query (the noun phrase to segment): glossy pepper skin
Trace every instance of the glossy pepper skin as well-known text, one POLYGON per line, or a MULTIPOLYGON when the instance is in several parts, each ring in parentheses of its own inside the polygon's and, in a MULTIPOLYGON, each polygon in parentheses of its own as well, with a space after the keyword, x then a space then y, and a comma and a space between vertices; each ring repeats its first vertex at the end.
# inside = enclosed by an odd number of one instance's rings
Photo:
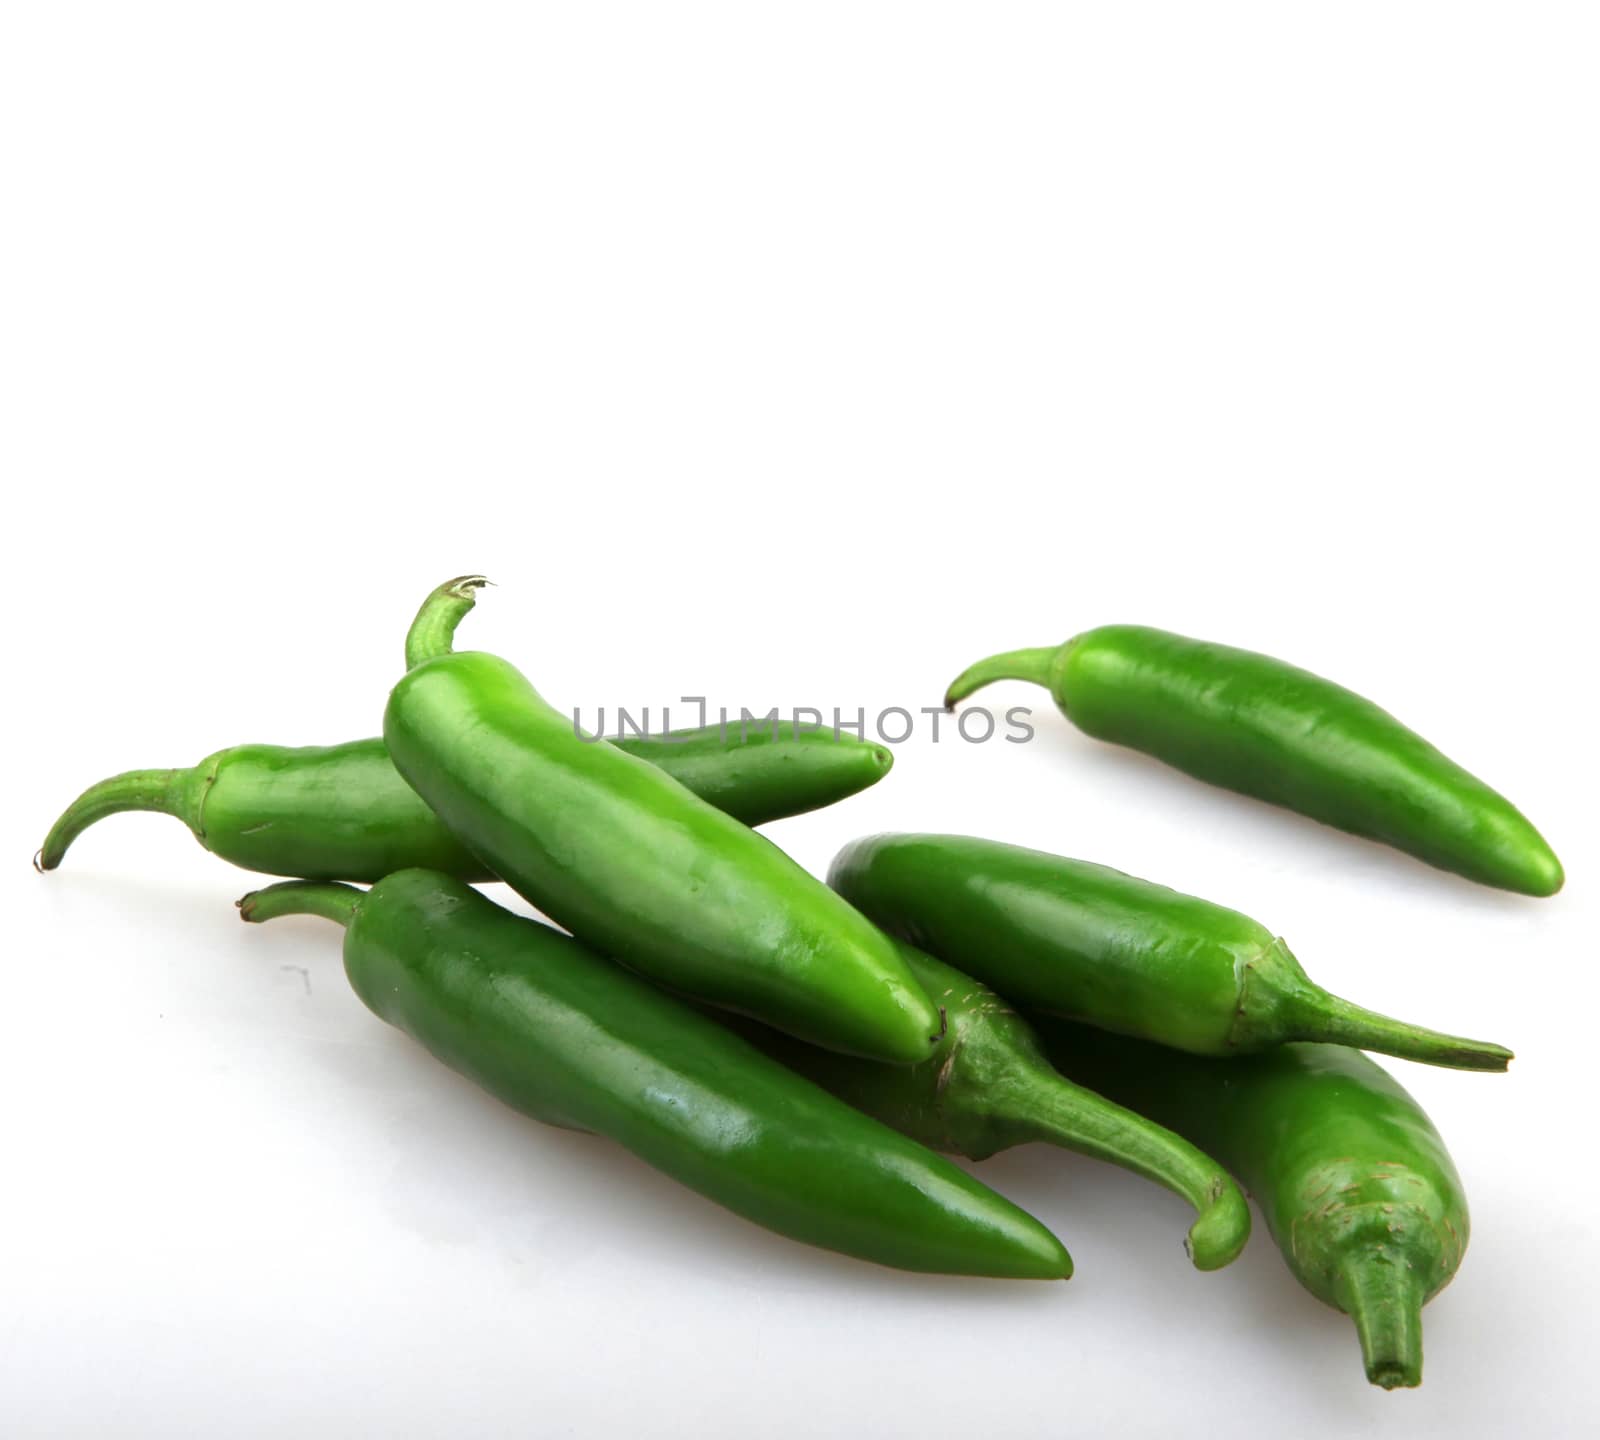
POLYGON ((607 1135, 656 1168, 717 1203, 771 1230, 804 1242, 901 1269, 1012 1278, 1063 1279, 1072 1271, 1065 1249, 1040 1223, 945 1160, 853 1110, 775 1063, 725 1029, 552 929, 506 911, 452 876, 409 869, 386 878, 366 893, 335 883, 286 882, 246 896, 239 905, 247 922, 306 912, 345 924, 345 969, 357 994, 377 1015, 417 1039, 433 1055, 509 1105, 550 1124, 607 1135))
POLYGON ((887 938, 769 841, 706 803, 661 770, 607 743, 579 739, 570 719, 545 702, 516 668, 493 655, 449 649, 455 626, 472 605, 481 576, 441 585, 423 606, 407 640, 408 671, 394 688, 385 713, 384 739, 396 767, 440 819, 497 875, 582 941, 683 993, 753 1016, 817 1044, 892 1062, 913 1063, 926 1057, 939 1031, 939 1015, 887 938))
POLYGON ((1091 736, 1144 751, 1199 779, 1282 806, 1349 832, 1383 842, 1434 865, 1488 885, 1537 896, 1554 895, 1564 883, 1562 865, 1541 835, 1511 803, 1375 704, 1326 679, 1267 656, 1146 627, 1113 624, 1084 632, 1061 646, 1011 651, 976 663, 952 683, 945 698, 949 707, 995 679, 1019 678, 1044 685, 1069 719, 1091 736))
POLYGON ((1407 1025, 1332 996, 1308 978, 1284 942, 1248 916, 1099 865, 972 837, 910 834, 875 836, 852 843, 834 859, 829 884, 887 931, 980 978, 1014 1003, 1203 1055, 1233 1057, 1291 1040, 1332 1041, 1459 1069, 1504 1070, 1512 1056, 1506 1048, 1407 1025))
POLYGON ((821 1050, 751 1023, 744 1031, 760 1048, 845 1101, 924 1145, 979 1160, 1020 1144, 1043 1141, 1129 1169, 1178 1194, 1199 1212, 1185 1243, 1195 1267, 1213 1271, 1236 1259, 1250 1234, 1250 1211, 1237 1185, 1217 1162, 1168 1130, 1065 1079, 1049 1062, 1033 1027, 997 994, 968 976, 908 945, 900 946, 909 968, 945 1014, 946 1029, 931 1057, 915 1067, 887 1066, 821 1050))
POLYGON ((1058 1021, 1039 1022, 1049 1050, 1062 1071, 1171 1126, 1225 1163, 1253 1195, 1284 1258, 1300 1283, 1326 1303, 1351 1315, 1359 1333, 1368 1380, 1387 1389, 1420 1384, 1422 1360, 1421 1308, 1456 1274, 1469 1238, 1469 1215, 1461 1181, 1440 1137, 1425 1113, 1403 1087, 1364 1054, 1339 1046, 1297 1043, 1237 1062, 1206 1061, 1058 1021))
MULTIPOLYGON (((40 870, 54 870, 82 830, 111 814, 133 810, 156 811, 182 819, 205 849, 249 871, 311 879, 374 882, 395 870, 410 867, 438 869, 472 881, 496 878, 445 827, 393 767, 381 738, 324 747, 237 746, 217 752, 190 769, 128 771, 89 788, 56 820, 37 859, 40 870)), ((876 782, 889 771, 893 759, 885 747, 820 731, 746 730, 710 726, 659 737, 628 737, 610 742, 672 775, 710 804, 750 826, 829 805, 876 782)))

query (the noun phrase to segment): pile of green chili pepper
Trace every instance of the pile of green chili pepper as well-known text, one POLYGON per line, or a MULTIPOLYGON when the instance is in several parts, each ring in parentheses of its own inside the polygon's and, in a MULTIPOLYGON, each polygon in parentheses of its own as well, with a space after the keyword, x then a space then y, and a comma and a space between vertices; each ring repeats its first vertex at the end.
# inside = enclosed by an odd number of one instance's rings
MULTIPOLYGON (((1467 1070, 1505 1070, 1511 1051, 1389 1018, 1332 995, 1311 980, 1281 937, 1240 913, 1092 863, 958 835, 877 835, 845 847, 824 884, 753 827, 843 800, 889 773, 887 749, 825 732, 711 728, 614 742, 584 734, 503 658, 453 647, 483 579, 463 576, 431 592, 407 634, 406 669, 388 698, 381 737, 308 750, 242 744, 187 768, 132 770, 89 787, 54 823, 34 864, 53 871, 86 828, 119 811, 152 810, 180 818, 204 847, 238 866, 286 878, 239 901, 245 921, 308 913, 340 924, 348 980, 369 1009, 507 1104, 547 1123, 603 1134, 724 1208, 790 1238, 900 1269, 1018 1279, 1066 1279, 1073 1262, 1052 1232, 941 1153, 977 1159, 1036 1140, 1120 1165, 1173 1191, 1195 1210, 1185 1247, 1199 1270, 1228 1265, 1251 1234, 1247 1189, 1300 1283, 1354 1320, 1370 1381, 1390 1389, 1421 1381, 1421 1310, 1459 1267, 1468 1236, 1467 1201, 1444 1144, 1414 1100, 1361 1050, 1467 1070), (509 913, 473 886, 501 879, 566 931, 509 913)), ((1001 678, 1037 680, 1088 734, 1142 749, 1199 778, 1277 803, 1481 882, 1544 897, 1564 878, 1552 849, 1513 805, 1364 698, 1278 660, 1140 627, 1104 626, 1057 647, 1009 652, 973 665, 948 688, 948 705, 1001 678)))

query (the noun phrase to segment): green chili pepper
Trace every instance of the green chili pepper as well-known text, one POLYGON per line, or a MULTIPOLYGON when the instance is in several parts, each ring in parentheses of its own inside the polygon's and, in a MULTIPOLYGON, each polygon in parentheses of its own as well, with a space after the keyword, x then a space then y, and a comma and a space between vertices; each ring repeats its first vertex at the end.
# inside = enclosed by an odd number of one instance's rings
POLYGON ((1235 1062, 1206 1061, 1056 1021, 1039 1024, 1052 1058, 1067 1074, 1155 1117, 1218 1156, 1251 1191, 1292 1273, 1317 1298, 1351 1315, 1358 1329, 1368 1380, 1385 1388, 1420 1384, 1422 1360, 1421 1307, 1454 1277, 1469 1239, 1468 1209, 1457 1172, 1436 1130, 1412 1097, 1368 1057, 1339 1045, 1293 1044, 1235 1062))
POLYGON ((758 1224, 804 1242, 903 1269, 1012 1278, 1065 1279, 1072 1265, 1060 1242, 1037 1221, 944 1159, 860 1114, 787 1070, 720 1026, 548 927, 507 912, 452 876, 416 869, 392 874, 365 893, 339 884, 288 881, 245 896, 239 907, 247 922, 304 912, 345 924, 344 959, 349 980, 366 1006, 502 1101, 547 1123, 605 1134, 679 1182, 758 1224))
POLYGON ((825 1046, 907 1064, 925 1058, 940 1026, 938 1014, 886 937, 769 841, 708 805, 664 772, 605 742, 587 741, 507 662, 489 654, 450 651, 453 629, 471 608, 482 577, 465 577, 440 587, 425 602, 407 639, 408 672, 393 689, 385 714, 384 739, 396 768, 444 823, 501 878, 577 938, 684 993, 745 1013, 825 1046))
POLYGON ((1250 1234, 1250 1213, 1241 1191, 1220 1165, 1172 1132, 1069 1081, 1050 1066, 1035 1030, 996 993, 959 971, 905 944, 900 950, 914 976, 943 1009, 947 1028, 932 1056, 915 1067, 888 1066, 824 1051, 755 1025, 740 1027, 759 1047, 844 1100, 925 1145, 979 1160, 1023 1143, 1044 1142, 1110 1162, 1144 1176, 1187 1200, 1199 1213, 1188 1234, 1185 1247, 1197 1269, 1215 1270, 1235 1260, 1250 1234))
POLYGON ((1047 686, 1060 709, 1087 734, 1149 753, 1202 780, 1283 806, 1352 833, 1384 842, 1436 866, 1489 885, 1538 896, 1554 895, 1563 885, 1562 865, 1541 835, 1513 805, 1376 705, 1329 681, 1266 656, 1145 627, 1113 625, 1087 631, 1060 646, 1018 650, 979 661, 951 683, 945 699, 948 707, 995 680, 1016 678, 1047 686))
MULTIPOLYGON (((35 862, 40 870, 54 870, 81 831, 109 815, 126 811, 156 811, 181 818, 207 850, 244 869, 311 879, 375 881, 397 869, 420 865, 476 881, 495 878, 445 827, 395 770, 380 738, 326 747, 239 746, 217 752, 191 769, 131 771, 91 786, 55 822, 35 862)), ((751 826, 828 805, 875 783, 889 771, 893 758, 885 747, 825 732, 709 726, 658 737, 630 737, 610 742, 664 770, 720 810, 751 826)))
POLYGON ((1015 1003, 1203 1055, 1243 1055, 1290 1040, 1325 1040, 1461 1069, 1504 1070, 1513 1054, 1501 1046, 1453 1037, 1399 1022, 1335 997, 1310 981, 1282 939, 1242 914, 1096 864, 965 836, 883 835, 857 841, 837 855, 828 878, 833 887, 886 930, 981 978, 1015 1003))

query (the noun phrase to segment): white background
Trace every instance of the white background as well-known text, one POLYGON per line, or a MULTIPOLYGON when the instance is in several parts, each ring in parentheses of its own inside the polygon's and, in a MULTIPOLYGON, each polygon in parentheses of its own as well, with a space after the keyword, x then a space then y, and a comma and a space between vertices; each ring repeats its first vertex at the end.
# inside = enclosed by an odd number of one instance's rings
POLYGON ((0 1046, 0 1427, 8 1436, 316 1433, 610 1435, 1571 1435, 1593 1432, 1595 935, 1593 545, 1600 292, 1595 11, 1590 5, 86 6, 8 6, 0 43, 5 541, 10 610, 4 823, 5 1037, 0 1046), (1476 1233, 1458 1281, 1428 1309, 1425 1388, 1387 1395, 1364 1384, 1352 1327, 1295 1286, 1263 1230, 1231 1270, 1201 1276, 1182 1257, 1183 1205, 1131 1176, 1050 1150, 1007 1154, 980 1172, 1062 1234, 1079 1273, 1053 1287, 907 1276, 807 1250, 729 1217, 600 1141, 545 1129, 499 1108, 365 1012, 342 981, 336 932, 312 919, 246 931, 231 902, 251 885, 159 816, 107 820, 46 879, 26 867, 52 816, 86 783, 126 767, 183 764, 234 741, 327 742, 375 732, 410 614, 433 583, 474 568, 496 578, 461 639, 516 659, 558 705, 925 706, 968 660, 1109 621, 1147 622, 1288 657, 1375 697, 1526 808, 1568 864, 1569 889, 1551 902, 1493 893, 1085 739, 1021 684, 987 697, 1036 707, 1034 743, 970 745, 920 732, 876 791, 769 833, 819 871, 845 839, 882 828, 975 831, 1102 861, 1244 909, 1289 937, 1313 977, 1356 1000, 1518 1049, 1507 1078, 1396 1067, 1447 1135, 1471 1195, 1476 1233))

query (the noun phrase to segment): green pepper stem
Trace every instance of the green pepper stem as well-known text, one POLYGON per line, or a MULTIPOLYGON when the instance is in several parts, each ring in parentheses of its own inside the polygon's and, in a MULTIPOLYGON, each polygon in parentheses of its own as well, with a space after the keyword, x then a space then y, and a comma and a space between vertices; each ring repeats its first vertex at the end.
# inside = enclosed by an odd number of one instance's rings
POLYGON ((956 704, 980 688, 1001 679, 1021 679, 1049 687, 1051 668, 1060 650, 1060 645, 1016 650, 995 655, 979 661, 961 673, 947 688, 944 702, 946 710, 953 710, 956 704))
POLYGON ((1416 1273, 1402 1262, 1370 1250, 1362 1250, 1345 1257, 1333 1281, 1336 1302, 1354 1321, 1361 1344, 1366 1375, 1370 1382, 1383 1388, 1414 1387, 1421 1383, 1422 1361, 1422 1285, 1416 1273))
POLYGON ((1039 1140, 1128 1169, 1182 1197, 1198 1211, 1184 1245, 1194 1265, 1202 1271, 1218 1269, 1237 1258, 1251 1231, 1251 1215, 1243 1193, 1222 1166, 1180 1136, 1137 1114, 1042 1067, 1040 1071, 1015 1073, 984 1096, 994 1118, 1001 1119, 1012 1144, 1039 1140))
POLYGON ((1515 1055, 1511 1050, 1497 1044, 1459 1037, 1408 1024, 1366 1009, 1315 987, 1286 998, 1284 1039, 1329 1042, 1444 1067, 1478 1071, 1504 1072, 1515 1055))
POLYGON ((491 583, 483 576, 469 575, 455 578, 436 588, 423 603, 407 635, 405 653, 407 670, 437 656, 451 653, 454 633, 461 620, 475 605, 475 590, 491 583))
POLYGON ((287 881, 245 894, 237 903, 242 921, 259 923, 286 915, 308 914, 325 918, 343 926, 350 922, 366 892, 349 885, 333 882, 287 881))
POLYGON ((189 772, 176 769, 128 771, 100 782, 84 791, 54 823, 34 861, 35 867, 43 873, 58 867, 68 848, 83 830, 109 815, 130 811, 156 812, 184 818, 181 790, 177 780, 189 772))

